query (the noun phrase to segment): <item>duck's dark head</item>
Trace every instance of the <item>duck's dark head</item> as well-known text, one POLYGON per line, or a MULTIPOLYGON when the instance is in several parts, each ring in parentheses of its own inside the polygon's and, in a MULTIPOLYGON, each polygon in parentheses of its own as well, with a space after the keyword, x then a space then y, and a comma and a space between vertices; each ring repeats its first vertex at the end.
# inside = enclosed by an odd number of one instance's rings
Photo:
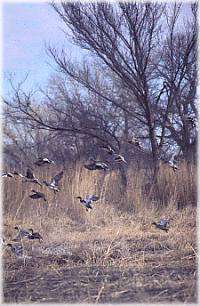
POLYGON ((155 222, 150 223, 153 225, 157 225, 157 223, 155 222))
POLYGON ((81 196, 79 196, 75 198, 82 200, 82 197, 81 196))
POLYGON ((17 226, 14 227, 15 230, 19 230, 19 227, 17 226))

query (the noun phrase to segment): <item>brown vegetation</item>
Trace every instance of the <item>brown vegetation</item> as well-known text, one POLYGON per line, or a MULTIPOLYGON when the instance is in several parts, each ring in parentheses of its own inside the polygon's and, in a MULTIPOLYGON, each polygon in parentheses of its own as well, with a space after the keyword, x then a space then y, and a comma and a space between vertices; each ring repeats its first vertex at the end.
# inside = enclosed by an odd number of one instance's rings
MULTIPOLYGON (((192 166, 189 172, 187 166, 182 164, 180 171, 175 173, 164 166, 160 168, 157 190, 150 191, 150 199, 144 192, 144 187, 150 180, 148 171, 137 170, 130 167, 127 172, 128 182, 126 191, 121 189, 120 177, 116 170, 106 174, 97 171, 91 172, 85 169, 80 163, 76 163, 72 168, 66 171, 61 186, 61 191, 56 195, 45 187, 40 189, 47 194, 48 205, 39 200, 35 201, 28 197, 30 191, 33 187, 33 183, 22 183, 20 179, 4 179, 4 234, 8 240, 13 238, 15 225, 19 225, 39 231, 44 239, 44 243, 23 241, 25 251, 33 258, 18 259, 6 249, 4 253, 4 296, 6 302, 28 302, 32 301, 65 302, 167 302, 171 301, 188 302, 196 302, 196 197, 195 170, 192 166), (75 197, 79 195, 84 196, 91 193, 101 196, 99 201, 93 204, 92 212, 87 212, 75 197), (151 223, 161 218, 170 219, 170 229, 168 233, 154 228, 151 223)), ((36 172, 37 177, 49 178, 60 169, 53 166, 36 172)))

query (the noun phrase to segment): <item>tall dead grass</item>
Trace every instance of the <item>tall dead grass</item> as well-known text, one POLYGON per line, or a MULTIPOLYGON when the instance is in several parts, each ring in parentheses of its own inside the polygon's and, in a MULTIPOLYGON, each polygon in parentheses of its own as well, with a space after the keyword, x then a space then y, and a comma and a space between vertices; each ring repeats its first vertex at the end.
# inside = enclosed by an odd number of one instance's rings
MULTIPOLYGON (((59 275, 63 268, 71 270, 80 266, 91 276, 90 268, 98 269, 96 273, 104 267, 107 272, 107 277, 113 280, 112 268, 122 269, 122 275, 133 268, 133 275, 137 274, 142 279, 138 292, 147 286, 157 290, 158 280, 160 292, 165 292, 167 287, 169 299, 171 302, 171 293, 178 284, 187 289, 178 289, 177 294, 185 295, 184 300, 189 298, 194 299, 195 291, 195 259, 197 251, 196 240, 196 181, 195 169, 183 163, 177 173, 165 166, 161 166, 156 187, 152 185, 152 174, 150 170, 138 169, 130 165, 127 170, 127 185, 126 189, 121 184, 120 172, 116 169, 107 173, 87 170, 78 162, 66 170, 61 185, 61 191, 56 195, 45 186, 41 187, 31 183, 24 183, 18 178, 4 179, 3 193, 4 215, 4 235, 7 241, 12 240, 16 233, 14 229, 15 225, 39 231, 44 240, 41 244, 37 241, 29 241, 25 240, 23 245, 27 254, 32 256, 30 264, 34 259, 36 263, 31 273, 43 279, 43 275, 48 275, 47 280, 48 285, 42 289, 40 295, 45 297, 48 291, 51 277, 59 275), (85 196, 90 193, 100 195, 100 200, 94 203, 92 211, 87 212, 76 197, 85 196), (159 230, 152 226, 152 221, 158 221, 161 217, 170 220, 170 229, 168 233, 159 230), (28 197, 32 189, 40 190, 46 194, 48 201, 47 205, 41 200, 33 200, 28 197), (171 272, 181 274, 180 279, 172 281, 171 272), (190 275, 185 276, 184 269, 189 269, 190 275)), ((12 265, 13 254, 5 248, 4 258, 7 263, 5 271, 5 280, 19 275, 19 265, 14 272, 12 265), (8 270, 11 264, 12 270, 8 270)), ((52 176, 59 172, 61 168, 53 167, 41 168, 35 171, 35 175, 42 180, 50 180, 52 176)), ((105 285, 102 280, 101 287, 98 283, 92 283, 92 288, 98 292, 94 300, 99 301, 105 285)), ((121 290, 127 290, 132 281, 132 275, 126 283, 122 282, 121 290)), ((29 300, 35 290, 34 286, 22 301, 29 300)), ((80 276, 75 272, 73 282, 77 282, 80 276)), ((12 301, 15 299, 8 287, 8 295, 12 301)), ((22 272, 26 267, 20 270, 23 279, 28 279, 22 272)), ((93 301, 88 290, 89 297, 88 302, 93 301)), ((89 289, 90 282, 88 278, 86 284, 89 289)), ((139 300, 144 301, 143 292, 139 300)), ((61 283, 65 284, 65 279, 61 278, 61 283)), ((156 293, 153 300, 158 301, 156 293)), ((82 287, 78 287, 79 295, 82 287)), ((114 291, 108 288, 109 293, 114 291)), ((51 298, 52 291, 48 294, 51 298)), ((119 291, 117 286, 115 293, 119 291)), ((101 276, 96 274, 95 278, 101 276)), ((133 287, 130 292, 136 289, 133 287)), ((65 275, 67 270, 63 270, 65 275)))
MULTIPOLYGON (((108 222, 115 222, 118 215, 123 216, 124 214, 137 215, 143 214, 152 210, 155 216, 157 210, 168 209, 168 207, 174 211, 181 208, 195 206, 197 194, 196 171, 194 166, 189 167, 186 163, 182 163, 179 170, 174 173, 172 169, 164 165, 160 167, 156 188, 152 184, 152 175, 151 170, 138 169, 131 165, 126 169, 127 177, 127 185, 126 189, 122 186, 119 170, 114 170, 109 172, 93 171, 89 171, 83 167, 82 162, 76 162, 75 164, 68 167, 61 182, 61 191, 55 194, 45 186, 41 187, 31 183, 23 183, 20 178, 4 178, 3 183, 3 203, 5 219, 9 220, 13 225, 20 220, 21 224, 27 220, 34 220, 41 229, 46 220, 52 219, 56 222, 61 219, 65 219, 69 222, 81 225, 90 224, 101 226, 108 222), (94 194, 100 196, 100 201, 93 203, 94 209, 90 212, 86 212, 85 207, 82 206, 76 197, 80 196, 84 197, 89 194, 94 194), (48 200, 48 204, 44 203, 43 200, 32 200, 29 196, 32 189, 44 192, 48 200)), ((45 179, 50 181, 51 177, 59 172, 61 168, 54 166, 36 169, 35 174, 41 181, 45 179)))

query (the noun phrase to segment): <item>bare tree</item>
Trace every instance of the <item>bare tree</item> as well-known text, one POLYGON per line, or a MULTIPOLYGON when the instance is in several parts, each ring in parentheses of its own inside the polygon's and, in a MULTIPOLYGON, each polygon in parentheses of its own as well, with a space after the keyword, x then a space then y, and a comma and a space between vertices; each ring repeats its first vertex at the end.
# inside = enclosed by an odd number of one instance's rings
POLYGON ((35 100, 33 94, 24 92, 21 87, 13 87, 13 99, 4 99, 8 109, 7 115, 18 124, 25 124, 29 130, 44 130, 48 138, 56 141, 63 149, 60 159, 64 158, 70 143, 79 149, 84 147, 83 143, 87 143, 92 152, 95 143, 108 143, 120 152, 122 147, 129 149, 125 144, 131 135, 138 134, 147 150, 150 149, 156 170, 161 155, 166 153, 171 147, 178 146, 184 151, 186 144, 190 143, 194 134, 192 130, 188 134, 186 116, 192 112, 196 114, 195 98, 196 60, 196 44, 195 9, 193 5, 194 18, 188 25, 188 32, 177 32, 176 26, 181 6, 174 6, 171 17, 166 15, 168 29, 163 36, 162 27, 163 20, 166 10, 166 6, 161 4, 140 3, 120 3, 116 4, 104 3, 64 3, 52 5, 71 31, 70 38, 79 46, 89 51, 94 57, 89 61, 84 61, 80 64, 70 61, 64 49, 60 52, 54 48, 49 47, 48 52, 54 59, 64 78, 60 76, 49 83, 48 88, 40 90, 40 99, 35 100))
MULTIPOLYGON (((160 4, 119 3, 118 5, 106 3, 89 4, 73 3, 67 3, 63 2, 60 6, 53 4, 55 9, 66 24, 71 30, 73 41, 82 48, 86 49, 96 54, 103 64, 107 66, 121 81, 124 87, 129 89, 134 97, 139 109, 139 116, 148 127, 149 138, 153 157, 156 162, 159 155, 151 104, 150 87, 155 69, 152 63, 156 48, 156 39, 159 35, 160 27, 160 20, 164 7, 160 4)), ((83 71, 78 70, 67 60, 64 50, 60 56, 55 49, 50 48, 49 51, 53 56, 61 70, 94 92, 99 93, 92 82, 91 77, 92 73, 87 66, 88 73, 87 78, 83 75, 83 71)), ((128 108, 114 98, 110 101, 118 107, 131 114, 136 116, 132 107, 128 108)), ((103 94, 102 98, 106 100, 111 99, 103 94)))
POLYGON ((160 105, 156 105, 156 109, 160 116, 158 118, 162 127, 161 134, 161 143, 167 139, 172 144, 176 144, 182 151, 185 159, 194 158, 196 148, 196 139, 197 135, 195 126, 192 122, 197 116, 196 100, 197 62, 197 52, 196 48, 197 42, 196 13, 196 6, 195 4, 191 6, 193 13, 192 19, 186 23, 184 32, 180 33, 176 31, 176 27, 177 19, 179 14, 180 6, 175 4, 171 18, 167 15, 167 19, 169 30, 169 34, 164 41, 163 47, 160 52, 160 61, 157 68, 159 75, 162 79, 165 85, 166 90, 162 98, 165 98, 160 105))

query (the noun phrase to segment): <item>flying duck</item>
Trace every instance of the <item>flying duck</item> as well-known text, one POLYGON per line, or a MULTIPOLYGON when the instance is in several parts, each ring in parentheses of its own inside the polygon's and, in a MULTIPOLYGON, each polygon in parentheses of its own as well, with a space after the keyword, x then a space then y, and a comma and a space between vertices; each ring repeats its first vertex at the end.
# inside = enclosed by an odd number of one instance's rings
POLYGON ((136 136, 133 136, 132 139, 128 140, 128 143, 136 146, 140 148, 141 148, 141 144, 139 140, 138 140, 136 136))
POLYGON ((125 159, 122 155, 118 154, 114 151, 110 145, 106 145, 108 146, 101 146, 101 148, 105 149, 107 153, 113 156, 114 157, 114 161, 117 162, 122 162, 127 163, 125 159))
POLYGON ((87 210, 92 209, 92 206, 91 205, 93 201, 98 201, 99 199, 100 198, 94 195, 88 195, 90 196, 85 196, 87 197, 83 199, 81 196, 76 197, 80 200, 80 203, 84 205, 86 207, 86 211, 89 211, 87 210))
POLYGON ((106 145, 101 145, 103 146, 99 146, 104 149, 108 154, 113 155, 115 152, 110 145, 104 146, 106 145))
POLYGON ((16 171, 14 171, 13 174, 22 178, 25 178, 25 176, 20 173, 16 171))
POLYGON ((10 178, 15 176, 11 173, 9 172, 5 172, 1 174, 1 177, 10 177, 10 178))
POLYGON ((62 171, 60 172, 51 179, 50 183, 44 180, 43 183, 44 184, 49 188, 53 190, 54 192, 54 193, 59 191, 58 184, 61 179, 62 179, 63 175, 64 172, 62 171))
POLYGON ((24 256, 23 255, 23 246, 21 244, 17 245, 9 243, 8 242, 7 246, 10 247, 11 251, 18 257, 24 256))
POLYGON ((103 171, 109 170, 109 168, 107 164, 103 162, 94 160, 92 158, 92 162, 90 164, 84 165, 85 168, 89 170, 105 170, 103 171))
POLYGON ((24 177, 26 180, 22 182, 30 182, 38 184, 41 186, 42 186, 41 182, 37 179, 30 168, 28 168, 25 176, 21 176, 24 177))
POLYGON ((46 203, 47 201, 47 200, 44 193, 33 190, 32 189, 33 194, 29 195, 30 198, 35 199, 43 199, 46 203))
POLYGON ((180 169, 178 168, 175 161, 170 160, 168 163, 168 165, 172 168, 175 173, 176 171, 176 170, 180 169))
POLYGON ((127 162, 123 156, 119 154, 114 154, 114 161, 118 162, 122 162, 127 163, 127 162))
POLYGON ((197 124, 197 122, 196 118, 190 115, 186 115, 185 118, 185 120, 189 123, 190 123, 192 128, 196 128, 197 124))
POLYGON ((169 161, 167 161, 168 166, 172 168, 175 173, 177 169, 178 171, 177 162, 177 155, 175 154, 174 153, 169 161))
POLYGON ((155 225, 156 228, 163 230, 167 232, 168 232, 169 228, 169 221, 167 220, 162 219, 158 222, 160 223, 153 222, 152 225, 155 225))
POLYGON ((55 162, 54 161, 49 159, 45 157, 43 158, 41 157, 40 156, 34 164, 38 166, 42 166, 46 164, 55 164, 55 162))

